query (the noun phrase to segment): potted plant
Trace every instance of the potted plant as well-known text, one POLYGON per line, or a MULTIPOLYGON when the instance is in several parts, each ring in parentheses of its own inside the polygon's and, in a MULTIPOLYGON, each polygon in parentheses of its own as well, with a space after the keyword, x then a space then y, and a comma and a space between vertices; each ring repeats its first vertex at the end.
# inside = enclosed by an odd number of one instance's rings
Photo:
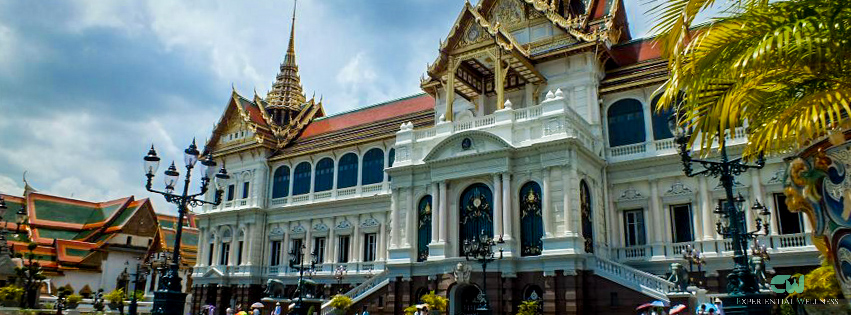
POLYGON ((435 294, 435 291, 431 291, 429 294, 423 295, 421 299, 428 307, 430 314, 434 315, 438 315, 446 311, 448 303, 448 299, 439 295, 435 294))
POLYGON ((72 294, 66 297, 65 306, 68 309, 76 309, 80 302, 82 301, 83 297, 80 295, 74 294, 72 294))
POLYGON ((110 292, 104 296, 104 300, 106 300, 108 305, 111 310, 118 310, 122 307, 124 302, 125 296, 123 289, 118 289, 110 292))
POLYGON ((351 306, 353 302, 352 299, 347 296, 340 294, 336 294, 332 299, 329 305, 335 309, 335 313, 341 315, 345 314, 347 309, 351 306))

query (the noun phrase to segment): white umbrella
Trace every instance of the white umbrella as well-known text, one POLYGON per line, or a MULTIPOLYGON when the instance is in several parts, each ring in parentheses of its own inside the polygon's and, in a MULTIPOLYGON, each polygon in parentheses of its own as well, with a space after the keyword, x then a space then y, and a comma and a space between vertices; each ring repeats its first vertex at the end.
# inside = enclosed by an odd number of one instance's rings
POLYGON ((259 302, 256 302, 251 305, 251 308, 263 308, 264 306, 263 304, 259 302))

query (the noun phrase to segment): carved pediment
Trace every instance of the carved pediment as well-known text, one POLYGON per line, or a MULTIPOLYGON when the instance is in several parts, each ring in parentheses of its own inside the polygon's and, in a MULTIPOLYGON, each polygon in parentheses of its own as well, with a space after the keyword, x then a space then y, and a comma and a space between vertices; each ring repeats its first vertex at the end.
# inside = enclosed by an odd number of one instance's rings
POLYGON ((639 191, 632 187, 630 187, 622 192, 617 201, 621 202, 626 201, 632 201, 643 200, 647 199, 647 197, 642 195, 639 191))
POLYGON ((491 152, 498 152, 513 148, 509 144, 497 136, 483 131, 470 131, 456 134, 444 140, 433 148, 423 160, 427 162, 452 159, 466 156, 484 154, 491 152))
POLYGON ((669 190, 665 192, 664 196, 673 196, 692 195, 695 193, 692 189, 685 185, 681 182, 678 181, 673 184, 672 185, 669 190))

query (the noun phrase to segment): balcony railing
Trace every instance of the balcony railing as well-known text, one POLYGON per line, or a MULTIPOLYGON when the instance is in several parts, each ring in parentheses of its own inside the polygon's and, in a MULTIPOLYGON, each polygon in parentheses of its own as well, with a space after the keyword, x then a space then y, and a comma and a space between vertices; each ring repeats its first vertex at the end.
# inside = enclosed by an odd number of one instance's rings
POLYGON ((529 145, 539 141, 547 141, 561 137, 577 140, 592 152, 599 152, 602 143, 599 138, 594 132, 595 128, 590 125, 586 120, 576 113, 560 91, 551 92, 543 102, 537 105, 524 108, 507 108, 496 111, 492 114, 467 120, 439 122, 434 126, 429 128, 414 130, 407 125, 403 125, 396 138, 396 166, 403 166, 407 164, 417 164, 425 157, 438 142, 454 134, 474 130, 483 130, 498 136, 507 142, 517 147, 529 145))
MULTIPOLYGON (((643 245, 626 247, 612 248, 612 252, 611 256, 615 260, 623 262, 628 261, 647 261, 651 259, 660 259, 669 260, 682 258, 682 251, 690 245, 693 248, 697 249, 706 254, 711 254, 717 256, 733 256, 733 248, 731 240, 727 239, 710 240, 664 244, 655 246, 651 245, 643 245)), ((797 233, 795 234, 761 236, 759 238, 761 243, 766 245, 770 253, 776 253, 791 252, 805 250, 816 250, 813 244, 809 233, 797 233)))
POLYGON ((323 201, 372 196, 378 194, 389 194, 388 184, 385 182, 374 184, 336 189, 326 191, 310 193, 299 195, 272 199, 269 203, 270 208, 282 207, 307 203, 314 201, 323 201))
MULTIPOLYGON (((670 138, 613 147, 607 150, 610 161, 614 162, 672 154, 676 153, 677 147, 674 138, 670 138)), ((730 141, 731 146, 745 143, 746 139, 745 127, 736 127, 733 132, 726 134, 725 138, 730 141)), ((698 149, 696 146, 692 149, 698 149)))

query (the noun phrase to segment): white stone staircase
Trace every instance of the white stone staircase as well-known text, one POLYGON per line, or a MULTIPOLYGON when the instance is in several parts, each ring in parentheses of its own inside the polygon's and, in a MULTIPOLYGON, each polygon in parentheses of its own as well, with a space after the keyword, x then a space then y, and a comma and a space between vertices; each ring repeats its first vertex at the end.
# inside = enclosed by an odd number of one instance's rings
POLYGON ((588 259, 593 261, 593 269, 595 274, 626 287, 651 297, 664 301, 670 301, 667 294, 673 291, 675 284, 660 277, 623 264, 600 257, 593 257, 588 259))
MULTIPOLYGON (((369 279, 345 293, 342 294, 352 299, 353 304, 367 297, 371 294, 388 285, 390 281, 387 271, 385 270, 369 279)), ((330 301, 323 304, 322 303, 320 315, 326 315, 331 314, 335 309, 330 306, 330 301)))

